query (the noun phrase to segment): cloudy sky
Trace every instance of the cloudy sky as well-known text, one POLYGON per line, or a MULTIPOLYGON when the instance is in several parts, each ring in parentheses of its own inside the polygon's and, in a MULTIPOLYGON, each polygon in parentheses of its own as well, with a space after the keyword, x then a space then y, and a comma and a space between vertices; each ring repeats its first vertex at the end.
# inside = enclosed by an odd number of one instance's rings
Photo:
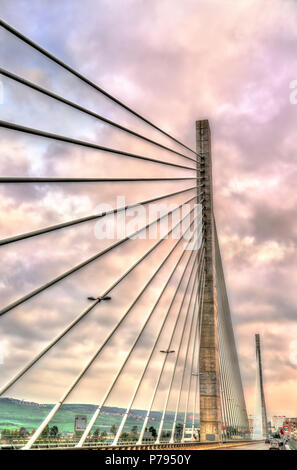
MULTIPOLYGON (((296 260, 296 128, 297 106, 290 103, 290 83, 297 78, 297 2, 293 0, 183 0, 84 0, 50 0, 0 0, 0 17, 105 89, 193 148, 195 144, 195 119, 209 119, 212 131, 215 211, 248 409, 253 412, 255 376, 254 333, 261 333, 268 414, 296 415, 297 360, 294 356, 293 342, 297 340, 296 260)), ((0 322, 4 358, 0 380, 4 383, 86 307, 88 295, 99 295, 152 245, 152 240, 137 240, 101 259, 3 316, 0 322)), ((124 195, 128 204, 189 187, 175 202, 182 203, 193 197, 192 180, 157 185, 153 183, 126 185, 99 184, 4 185, 0 188, 1 238, 92 214, 101 202, 114 205, 118 194, 124 195)), ((190 177, 192 170, 139 162, 132 159, 1 129, 1 174, 5 176, 147 176, 190 177)), ((109 243, 94 238, 94 221, 1 248, 1 304, 6 305, 104 248, 109 243)), ((97 307, 13 389, 6 395, 45 402, 56 401, 96 348, 99 337, 103 339, 133 300, 130 280, 114 290, 112 302, 97 307)), ((176 163, 193 168, 195 164, 181 157, 126 135, 90 117, 61 105, 4 77, 2 81, 4 101, 0 109, 1 119, 176 163)), ((188 156, 192 154, 147 126, 0 28, 0 65, 4 68, 163 143, 188 156)), ((142 315, 136 308, 123 329, 70 398, 74 401, 96 402, 140 326, 142 315), (99 376, 101 390, 94 391, 99 376)), ((141 369, 141 362, 178 280, 176 276, 164 300, 126 373, 130 386, 120 382, 110 402, 116 403, 119 394, 127 400, 141 369)), ((169 241, 165 248, 161 246, 146 265, 133 273, 132 284, 138 292, 174 243, 169 241)), ((142 299, 141 310, 149 311, 181 251, 180 250, 153 282, 149 294, 142 299)), ((156 374, 161 360, 156 355, 146 380, 142 397, 156 374)), ((139 398, 137 404, 144 407, 145 403, 139 398)))

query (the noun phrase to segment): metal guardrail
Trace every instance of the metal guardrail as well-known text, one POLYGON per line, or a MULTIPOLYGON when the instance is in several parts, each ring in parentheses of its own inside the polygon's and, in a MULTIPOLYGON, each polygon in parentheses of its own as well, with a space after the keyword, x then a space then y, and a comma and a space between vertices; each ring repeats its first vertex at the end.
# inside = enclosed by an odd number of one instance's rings
MULTIPOLYGON (((193 441, 169 443, 168 441, 161 442, 158 444, 152 442, 139 445, 135 441, 119 443, 118 445, 114 446, 105 443, 95 442, 86 442, 83 447, 79 448, 75 447, 77 442, 50 443, 52 442, 35 444, 32 450, 44 450, 48 449, 67 450, 143 450, 166 449, 189 447, 201 447, 205 446, 214 447, 218 445, 230 444, 251 443, 251 440, 229 440, 227 441, 201 442, 193 441)), ((24 443, 1 444, 1 450, 20 450, 26 444, 24 443)))
MULTIPOLYGON (((110 448, 108 449, 129 448, 139 448, 150 447, 154 446, 154 448, 166 447, 171 446, 182 445, 184 444, 178 443, 169 444, 169 441, 162 441, 158 444, 155 444, 155 441, 147 442, 137 446, 136 441, 129 441, 121 442, 116 446, 112 446, 111 443, 92 441, 94 442, 85 442, 83 448, 77 448, 75 447, 78 441, 74 442, 57 442, 37 443, 32 446, 32 449, 54 449, 52 448, 62 449, 66 448, 76 450, 95 448, 102 449, 110 448)), ((9 449, 20 449, 25 446, 25 442, 20 443, 18 442, 14 442, 7 444, 2 444, 0 447, 2 450, 9 449)), ((189 444, 193 445, 198 441, 189 441, 184 445, 189 444)))
POLYGON ((297 441, 292 439, 288 441, 289 450, 297 450, 297 441))

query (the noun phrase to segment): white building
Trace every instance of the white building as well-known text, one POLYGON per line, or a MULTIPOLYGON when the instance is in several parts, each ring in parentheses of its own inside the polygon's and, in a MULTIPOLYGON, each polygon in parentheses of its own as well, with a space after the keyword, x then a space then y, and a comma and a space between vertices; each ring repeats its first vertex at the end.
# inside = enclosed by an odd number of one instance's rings
POLYGON ((277 431, 283 427, 284 420, 285 421, 287 420, 286 416, 272 416, 271 419, 271 423, 272 431, 276 432, 277 431))

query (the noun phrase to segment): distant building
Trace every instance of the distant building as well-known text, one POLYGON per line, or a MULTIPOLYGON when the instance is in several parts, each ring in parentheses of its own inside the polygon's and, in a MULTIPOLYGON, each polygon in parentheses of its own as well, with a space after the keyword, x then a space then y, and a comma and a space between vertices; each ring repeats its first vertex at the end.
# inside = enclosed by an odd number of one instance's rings
POLYGON ((145 431, 143 437, 143 441, 148 441, 149 439, 149 441, 153 440, 153 436, 151 432, 149 431, 145 431))
POLYGON ((72 439, 74 437, 74 433, 72 432, 64 432, 60 433, 60 438, 63 439, 72 439))
POLYGON ((254 431, 254 417, 253 415, 249 415, 248 420, 249 428, 251 436, 252 435, 254 431))
POLYGON ((74 426, 74 430, 75 432, 79 431, 83 431, 86 429, 87 421, 87 416, 83 416, 79 415, 80 416, 75 416, 74 426))
POLYGON ((271 426, 272 432, 276 432, 280 430, 283 426, 283 425, 287 418, 285 417, 287 416, 272 416, 271 419, 271 426))
POLYGON ((288 425, 290 428, 290 432, 292 433, 296 431, 297 431, 297 418, 285 418, 285 421, 283 423, 284 425, 288 425))

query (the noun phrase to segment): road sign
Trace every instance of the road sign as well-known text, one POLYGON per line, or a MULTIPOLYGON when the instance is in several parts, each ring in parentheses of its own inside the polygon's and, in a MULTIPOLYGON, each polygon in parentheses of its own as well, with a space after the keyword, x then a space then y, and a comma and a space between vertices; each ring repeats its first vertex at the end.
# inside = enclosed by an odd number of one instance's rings
POLYGON ((282 429, 284 435, 285 434, 289 434, 290 432, 290 426, 288 425, 284 425, 282 429))
POLYGON ((77 431, 84 431, 86 428, 87 421, 87 417, 85 416, 77 416, 75 417, 75 421, 74 430, 77 431))

